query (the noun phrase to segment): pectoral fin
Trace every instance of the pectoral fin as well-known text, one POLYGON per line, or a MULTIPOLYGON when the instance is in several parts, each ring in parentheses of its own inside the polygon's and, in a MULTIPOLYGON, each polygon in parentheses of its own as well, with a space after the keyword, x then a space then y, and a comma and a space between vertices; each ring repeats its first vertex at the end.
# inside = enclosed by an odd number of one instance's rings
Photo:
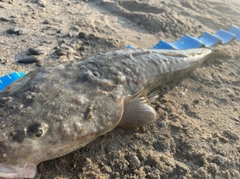
POLYGON ((144 96, 142 92, 139 92, 139 93, 125 100, 124 105, 124 112, 121 120, 119 124, 119 126, 133 127, 147 125, 152 123, 157 119, 157 115, 155 110, 151 107, 148 100, 145 95, 144 96))

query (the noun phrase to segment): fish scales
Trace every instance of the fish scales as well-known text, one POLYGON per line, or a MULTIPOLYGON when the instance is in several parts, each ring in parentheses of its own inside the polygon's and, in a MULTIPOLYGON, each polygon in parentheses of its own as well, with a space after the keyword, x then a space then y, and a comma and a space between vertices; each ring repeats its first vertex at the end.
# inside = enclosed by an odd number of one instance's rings
POLYGON ((31 178, 35 176, 37 164, 43 161, 62 156, 86 145, 97 137, 106 133, 114 129, 117 125, 126 126, 138 126, 150 124, 157 119, 157 115, 155 111, 149 103, 147 96, 149 94, 164 83, 187 74, 196 68, 213 53, 210 49, 196 49, 181 51, 164 50, 142 49, 126 49, 122 50, 111 51, 104 54, 98 54, 81 61, 76 61, 61 63, 47 67, 43 67, 29 73, 24 77, 13 83, 3 90, 0 95, 0 179, 13 178, 31 178))

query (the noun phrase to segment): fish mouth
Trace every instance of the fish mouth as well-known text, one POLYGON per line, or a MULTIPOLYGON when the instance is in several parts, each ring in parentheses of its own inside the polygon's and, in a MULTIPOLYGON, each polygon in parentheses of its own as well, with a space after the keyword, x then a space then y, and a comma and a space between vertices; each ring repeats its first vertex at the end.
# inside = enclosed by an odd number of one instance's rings
POLYGON ((30 163, 26 164, 23 166, 5 165, 0 163, 0 179, 18 179, 29 178, 33 178, 35 176, 36 172, 36 164, 30 163))

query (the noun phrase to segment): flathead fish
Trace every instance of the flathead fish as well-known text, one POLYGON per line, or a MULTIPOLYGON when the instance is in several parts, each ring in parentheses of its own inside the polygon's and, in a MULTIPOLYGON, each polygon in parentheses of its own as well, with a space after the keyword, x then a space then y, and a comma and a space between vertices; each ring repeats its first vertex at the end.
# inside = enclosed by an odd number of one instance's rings
POLYGON ((157 119, 157 115, 155 111, 151 106, 148 98, 155 91, 164 83, 187 74, 195 69, 213 53, 210 49, 196 49, 181 51, 142 49, 126 49, 122 50, 111 51, 104 54, 98 54, 84 60, 68 62, 40 68, 27 74, 27 75, 5 88, 0 94, 0 179, 13 178, 31 178, 35 176, 37 164, 43 161, 59 157, 71 152, 84 146, 99 136, 104 134, 110 131, 119 125, 126 126, 140 126, 149 124, 153 122, 157 119))

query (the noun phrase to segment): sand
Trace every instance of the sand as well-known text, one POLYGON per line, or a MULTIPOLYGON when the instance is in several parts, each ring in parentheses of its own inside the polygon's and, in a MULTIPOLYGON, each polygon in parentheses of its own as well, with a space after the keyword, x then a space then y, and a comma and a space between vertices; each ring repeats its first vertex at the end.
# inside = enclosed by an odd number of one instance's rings
MULTIPOLYGON (((172 179, 203 178, 240 179, 240 77, 240 42, 235 41, 227 45, 218 45, 217 48, 232 54, 232 57, 220 56, 211 59, 191 74, 178 80, 169 83, 159 88, 159 98, 153 104, 159 115, 158 121, 149 126, 128 129, 118 128, 94 141, 83 148, 63 157, 39 164, 36 179, 81 179, 85 178, 108 179, 120 178, 125 179, 145 178, 152 179, 172 179)), ((220 28, 227 29, 233 24, 240 27, 240 2, 236 0, 225 1, 221 0, 173 0, 169 1, 149 0, 124 0, 120 1, 108 0, 54 0, 50 1, 44 0, 0 0, 0 76, 13 71, 29 72, 42 66, 58 62, 79 59, 100 52, 105 52, 112 49, 120 49, 130 44, 136 47, 148 48, 154 45, 161 39, 169 41, 174 41, 186 34, 197 36, 206 31, 214 33, 220 28), (28 48, 36 48, 45 53, 37 57, 41 61, 36 64, 18 64, 17 60, 28 57, 28 48), (11 28, 22 30, 22 35, 10 35, 5 32, 11 28)))

